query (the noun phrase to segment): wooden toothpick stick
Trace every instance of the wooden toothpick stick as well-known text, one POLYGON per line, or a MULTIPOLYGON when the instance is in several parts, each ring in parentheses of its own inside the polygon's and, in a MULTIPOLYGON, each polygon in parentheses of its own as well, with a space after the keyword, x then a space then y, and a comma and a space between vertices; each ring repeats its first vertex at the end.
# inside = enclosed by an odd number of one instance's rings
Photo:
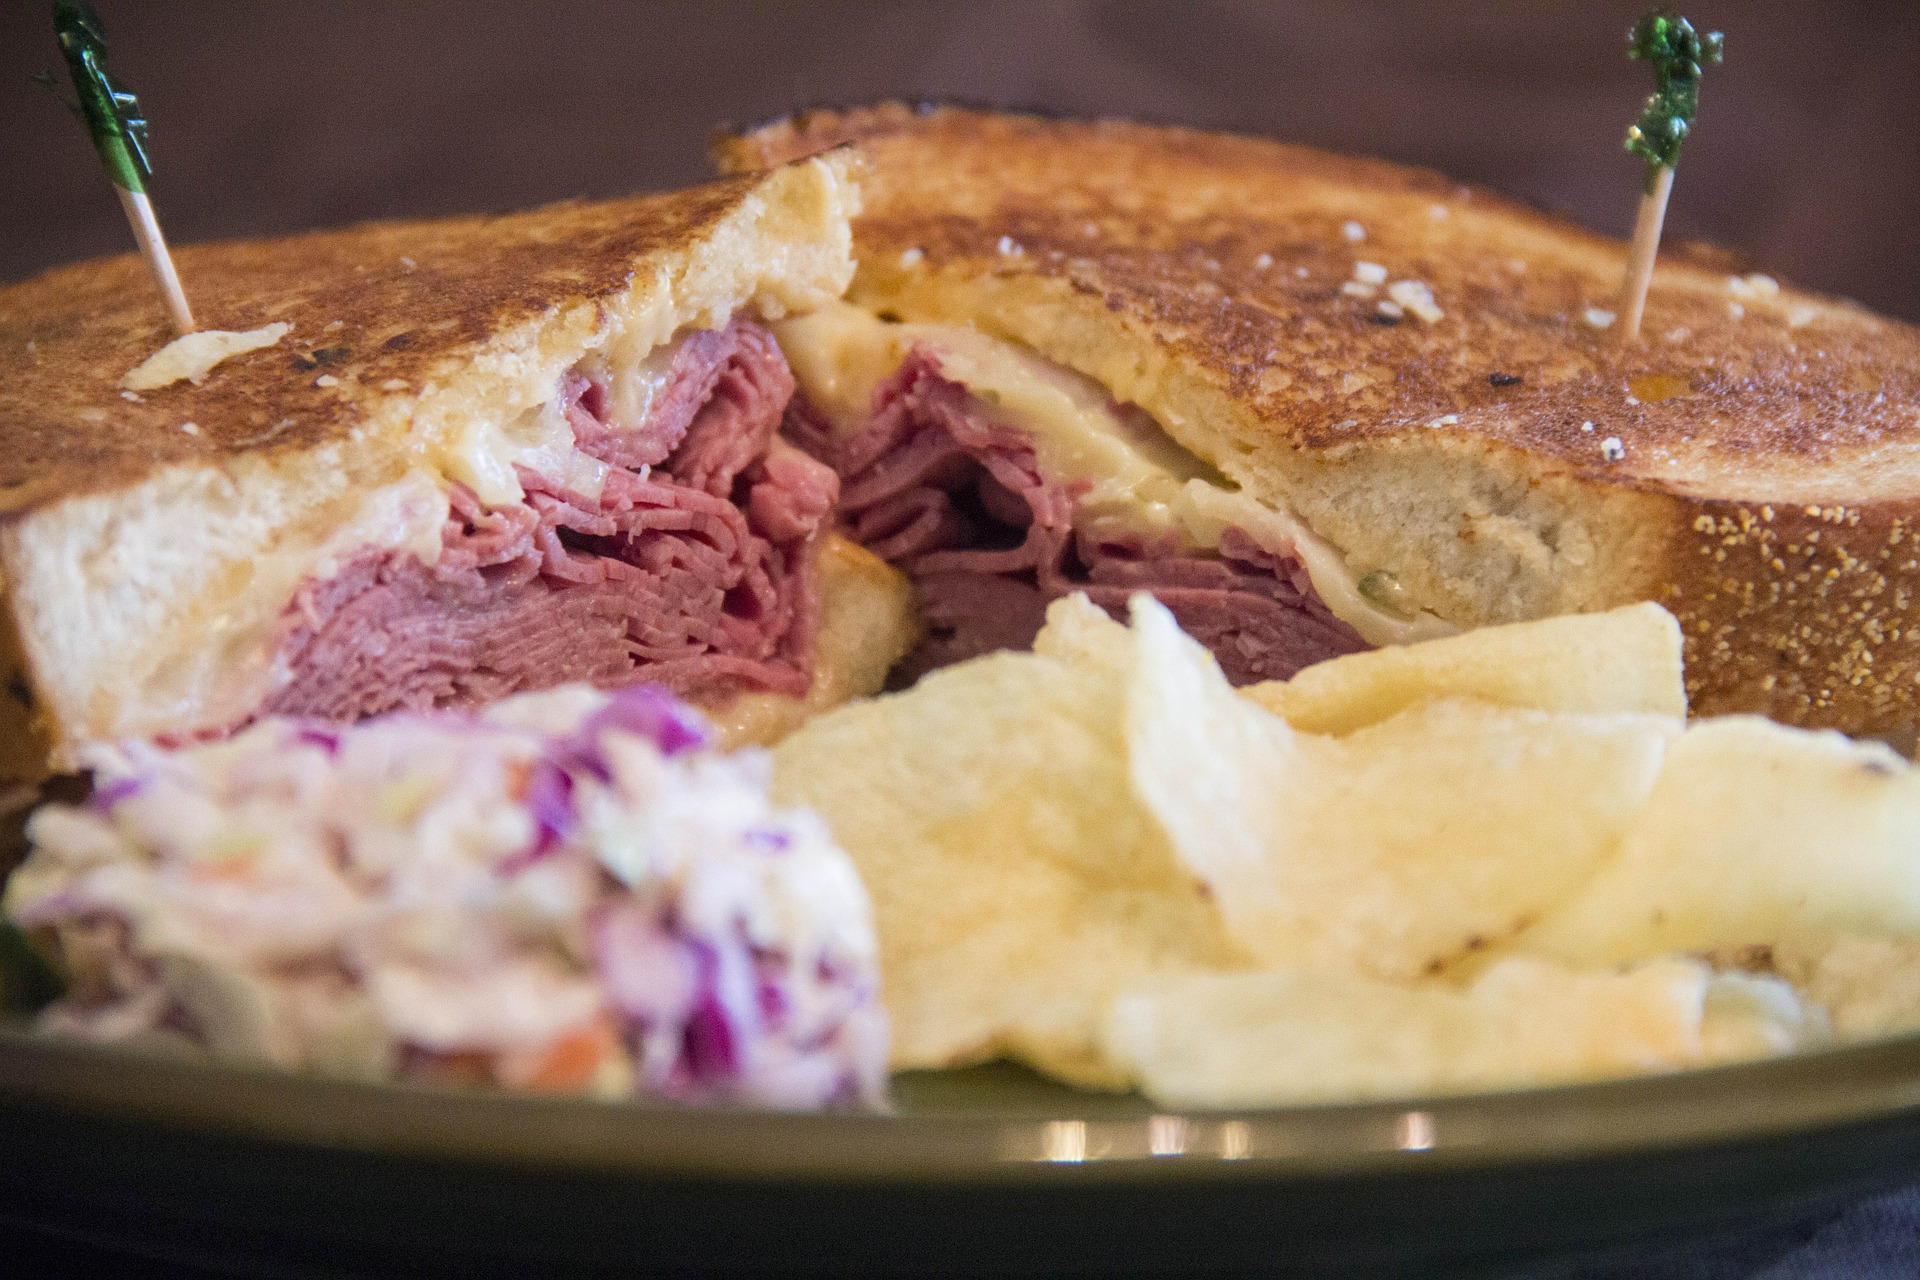
MULTIPOLYGON (((117 191, 139 247, 160 290, 175 330, 183 335, 195 329, 193 318, 145 188, 152 171, 146 154, 147 124, 135 95, 118 82, 106 68, 104 27, 90 5, 81 0, 54 0, 54 22, 77 100, 67 105, 85 124, 99 157, 117 191)), ((51 75, 42 81, 53 87, 51 75)))
POLYGON ((1700 36, 1687 19, 1656 11, 1644 16, 1629 33, 1629 57, 1650 62, 1657 89, 1626 136, 1625 148, 1647 161, 1647 175, 1623 283, 1620 307, 1624 342, 1638 338, 1679 155, 1697 111, 1699 83, 1705 66, 1722 62, 1725 39, 1719 31, 1700 36))
POLYGON ((1669 166, 1660 164, 1655 172, 1652 189, 1643 193, 1639 205, 1633 238, 1622 289, 1622 334, 1628 340, 1638 337, 1661 236, 1675 170, 1669 166))

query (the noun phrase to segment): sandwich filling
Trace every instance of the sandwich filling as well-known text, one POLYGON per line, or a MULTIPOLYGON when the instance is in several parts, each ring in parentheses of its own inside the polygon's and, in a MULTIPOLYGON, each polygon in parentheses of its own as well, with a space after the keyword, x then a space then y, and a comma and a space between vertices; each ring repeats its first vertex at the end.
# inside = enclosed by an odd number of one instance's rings
POLYGON ((776 437, 795 382, 768 331, 738 316, 725 329, 696 331, 637 360, 615 362, 596 352, 569 374, 553 399, 512 424, 511 478, 472 476, 453 484, 436 555, 430 562, 407 549, 370 549, 303 583, 283 618, 272 689, 260 712, 350 720, 392 709, 478 705, 517 691, 577 680, 610 687, 643 679, 707 701, 747 690, 802 696, 809 685, 820 605, 813 553, 839 489, 835 472, 776 437))
POLYGON ((1171 439, 1139 407, 1118 404, 1095 383, 1003 341, 957 326, 887 323, 845 303, 775 327, 801 386, 786 419, 785 435, 840 474, 840 524, 854 539, 909 573, 919 590, 925 639, 909 661, 909 675, 993 650, 1030 646, 1052 598, 1079 591, 1116 615, 1135 591, 1151 592, 1212 652, 1235 684, 1287 678, 1312 663, 1379 644, 1404 642, 1448 629, 1439 620, 1393 609, 1378 580, 1369 584, 1289 513, 1258 502, 1171 439))

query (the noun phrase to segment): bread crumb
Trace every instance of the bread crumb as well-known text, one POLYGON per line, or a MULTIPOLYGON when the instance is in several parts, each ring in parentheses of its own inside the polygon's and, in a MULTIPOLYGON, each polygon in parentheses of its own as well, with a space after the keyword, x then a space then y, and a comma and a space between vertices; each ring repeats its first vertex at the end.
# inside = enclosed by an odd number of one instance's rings
POLYGON ((1679 326, 1669 331, 1665 336, 1666 340, 1671 343, 1682 342, 1691 336, 1691 330, 1685 326, 1679 326))
POLYGON ((1809 304, 1799 304, 1790 308, 1787 317, 1789 328, 1797 328, 1802 327, 1817 318, 1819 314, 1819 307, 1809 304))
POLYGON ((339 385, 339 379, 332 374, 322 374, 314 380, 313 385, 322 388, 331 388, 339 385))
POLYGON ((414 259, 408 256, 402 255, 399 260, 404 266, 410 270, 415 269, 418 264, 414 259))
POLYGON ((405 379, 391 378, 381 383, 381 389, 388 391, 403 391, 409 389, 410 385, 405 379))
POLYGON ((1021 254, 1024 250, 1010 235, 1002 235, 999 239, 997 246, 999 254, 1003 256, 1013 256, 1021 254))
POLYGON ((1374 298, 1377 294, 1377 289, 1375 285, 1353 280, 1342 283, 1341 291, 1343 295, 1361 298, 1374 298))
POLYGON ((1592 420, 1583 421, 1580 428, 1582 432, 1591 433, 1594 429, 1595 425, 1592 420))
POLYGON ((1434 323, 1445 317, 1445 313, 1436 303, 1430 288, 1423 282, 1412 280, 1402 280, 1391 285, 1388 291, 1390 298, 1424 322, 1434 323))
POLYGON ((1615 463, 1623 460, 1625 455, 1624 445, 1618 437, 1608 437, 1602 441, 1601 450, 1603 459, 1610 463, 1615 463))
POLYGON ((1590 326, 1597 329, 1605 329, 1611 326, 1616 320, 1616 312, 1598 307, 1587 307, 1583 314, 1584 321, 1590 326))
POLYGON ((122 399, 133 403, 144 403, 143 397, 136 393, 130 390, 123 390, 119 393, 122 399))
POLYGON ((91 423, 101 423, 106 421, 108 417, 106 411, 96 408, 88 408, 79 411, 78 415, 81 420, 91 423))
POLYGON ((1380 264, 1366 261, 1357 261, 1354 266, 1353 275, 1354 279, 1363 283, 1376 286, 1386 283, 1389 274, 1386 267, 1380 264))
POLYGON ((1363 225, 1355 220, 1346 220, 1342 226, 1342 234, 1350 243, 1361 243, 1367 239, 1367 232, 1363 225))
POLYGON ((339 320, 333 320, 323 327, 323 332, 330 332, 338 329, 344 327, 344 322, 339 320))
POLYGON ((1397 320, 1403 318, 1406 310, 1398 303, 1391 300, 1381 300, 1378 304, 1377 310, 1381 315, 1390 317, 1397 320))
POLYGON ((1730 276, 1727 283, 1728 291, 1738 298, 1748 301, 1776 298, 1780 291, 1780 286, 1776 279, 1762 273, 1752 273, 1744 277, 1730 276))
POLYGON ((1447 426, 1457 425, 1459 421, 1459 415, 1450 413, 1434 419, 1427 424, 1431 428, 1437 428, 1447 426))
POLYGON ((1737 320, 1743 318, 1745 313, 1745 307, 1740 303, 1731 301, 1728 305, 1728 312, 1730 317, 1737 320))
POLYGON ((180 429, 183 433, 192 436, 196 436, 200 433, 200 429, 196 422, 188 421, 181 424, 180 429))
POLYGON ((899 259, 899 266, 904 269, 911 268, 919 264, 924 258, 924 250, 919 247, 911 247, 901 253, 899 259))
POLYGON ((1262 252, 1255 260, 1255 267, 1259 270, 1266 270, 1272 267, 1274 260, 1273 256, 1269 253, 1262 252))
POLYGON ((198 387, 216 365, 229 358, 278 343, 294 327, 288 322, 276 322, 250 331, 203 330, 176 338, 126 374, 120 381, 121 388, 138 391, 153 390, 184 379, 198 387))

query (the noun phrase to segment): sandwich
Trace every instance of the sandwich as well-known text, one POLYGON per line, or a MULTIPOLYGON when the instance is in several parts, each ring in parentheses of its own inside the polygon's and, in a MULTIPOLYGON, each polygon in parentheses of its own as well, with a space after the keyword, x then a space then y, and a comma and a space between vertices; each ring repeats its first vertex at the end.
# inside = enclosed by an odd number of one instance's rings
POLYGON ((926 632, 911 664, 921 669, 1030 638, 1050 598, 1080 590, 1112 610, 1133 590, 1151 590, 1239 683, 1275 679, 1340 654, 1483 626, 1657 601, 1685 631, 1687 691, 1695 714, 1758 712, 1794 724, 1912 740, 1920 678, 1920 630, 1909 618, 1920 583, 1920 332, 1851 304, 1790 289, 1717 251, 1685 246, 1660 260, 1639 341, 1614 330, 1624 244, 1436 174, 1253 139, 1130 124, 891 105, 804 114, 715 140, 722 168, 747 173, 854 142, 870 163, 854 235, 858 270, 845 302, 773 327, 800 384, 786 434, 841 475, 840 528, 915 579, 926 632))
POLYGON ((222 737, 266 714, 349 721, 390 710, 467 706, 566 682, 659 684, 711 710, 740 738, 770 738, 811 707, 873 689, 911 640, 907 587, 896 571, 827 530, 838 476, 776 435, 794 383, 765 325, 834 300, 850 278, 848 216, 859 200, 852 158, 838 153, 680 193, 558 206, 510 216, 373 224, 281 240, 189 246, 176 259, 208 331, 172 341, 135 256, 62 268, 0 292, 0 583, 5 597, 5 776, 25 780, 73 764, 90 741, 222 737))

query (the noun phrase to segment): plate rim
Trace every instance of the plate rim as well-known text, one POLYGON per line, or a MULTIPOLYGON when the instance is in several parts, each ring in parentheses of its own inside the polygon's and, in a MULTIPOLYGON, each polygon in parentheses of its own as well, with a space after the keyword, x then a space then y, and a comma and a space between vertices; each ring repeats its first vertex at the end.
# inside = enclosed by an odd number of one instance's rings
POLYGON ((364 1083, 266 1067, 57 1040, 0 1028, 0 1108, 78 1114, 247 1139, 488 1165, 631 1175, 729 1179, 999 1183, 1066 1176, 1104 1180, 1287 1178, 1501 1166, 1669 1151, 1835 1130, 1920 1112, 1920 1034, 1705 1070, 1521 1091, 1279 1108, 1208 1111, 1141 1107, 1137 1115, 1113 1115, 1113 1099, 1086 1094, 1087 1105, 1032 1103, 855 1114, 800 1114, 534 1096, 463 1088, 364 1083))

